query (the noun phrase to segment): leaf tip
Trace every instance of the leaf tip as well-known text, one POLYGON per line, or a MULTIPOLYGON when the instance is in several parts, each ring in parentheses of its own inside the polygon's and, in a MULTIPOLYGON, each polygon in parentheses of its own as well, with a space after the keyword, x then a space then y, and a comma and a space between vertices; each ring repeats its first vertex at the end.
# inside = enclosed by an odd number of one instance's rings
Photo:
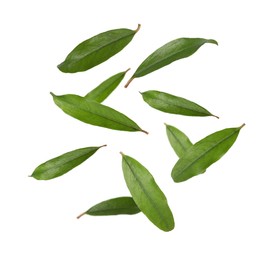
POLYGON ((128 68, 124 73, 126 74, 130 69, 131 71, 131 68, 128 68))
POLYGON ((217 41, 213 39, 206 40, 208 41, 206 42, 210 43, 214 44, 218 46, 218 42, 217 41))
POLYGON ((124 156, 126 155, 122 152, 119 153, 123 156, 124 156))
POLYGON ((57 96, 52 92, 50 92, 50 95, 53 97, 57 96))

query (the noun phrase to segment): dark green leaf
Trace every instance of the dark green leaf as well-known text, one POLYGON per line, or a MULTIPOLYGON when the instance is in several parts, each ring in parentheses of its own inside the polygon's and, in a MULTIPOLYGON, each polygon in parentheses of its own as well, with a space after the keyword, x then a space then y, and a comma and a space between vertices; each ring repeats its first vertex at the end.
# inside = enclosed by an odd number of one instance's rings
POLYGON ((90 100, 86 100, 85 98, 75 95, 68 94, 68 95, 57 96, 51 93, 53 97, 55 104, 60 108, 67 114, 83 122, 93 125, 99 126, 116 130, 129 131, 141 131, 147 133, 147 132, 143 130, 133 121, 126 116, 119 112, 111 108, 90 100))
POLYGON ((164 45, 158 49, 145 59, 141 64, 127 83, 125 87, 127 87, 134 78, 142 77, 171 63, 177 60, 188 57, 195 53, 200 47, 206 43, 210 43, 217 44, 216 40, 209 39, 211 40, 199 38, 179 38, 164 45))
POLYGON ((209 111, 197 104, 193 102, 180 97, 178 97, 167 93, 151 90, 153 91, 147 91, 143 93, 141 93, 145 102, 149 104, 152 107, 161 111, 168 113, 184 115, 189 116, 214 116, 209 111))
POLYGON ((166 131, 168 139, 172 147, 179 158, 183 156, 189 148, 193 146, 193 145, 187 136, 181 131, 175 127, 170 125, 167 125, 166 123, 166 131))
POLYGON ((165 196, 156 183, 153 177, 147 169, 136 160, 126 155, 122 154, 122 167, 124 175, 125 180, 128 188, 136 204, 140 209, 148 218, 149 220, 159 228, 164 231, 171 231, 174 227, 174 221, 172 213, 168 205, 167 200, 165 196))
POLYGON ((43 163, 36 168, 33 173, 30 177, 33 177, 38 180, 49 180, 60 176, 66 173, 82 163, 94 154, 99 148, 104 147, 102 146, 98 147, 89 147, 83 148, 68 152, 55 158, 54 158, 43 163))
POLYGON ((85 99, 92 100, 97 101, 95 102, 101 103, 113 92, 120 83, 129 69, 127 71, 123 72, 121 72, 109 78, 103 82, 98 86, 87 94, 85 97, 85 99))
POLYGON ((73 73, 87 70, 94 67, 107 60, 122 50, 132 39, 140 27, 140 24, 135 31, 128 29, 116 29, 104 32, 97 35, 89 39, 84 41, 77 46, 69 53, 64 62, 58 65, 59 70, 63 72, 69 73, 73 73))
POLYGON ((182 182, 203 172, 211 165, 220 159, 230 148, 236 140, 240 130, 244 125, 240 126, 242 127, 236 128, 230 128, 219 131, 212 134, 208 136, 196 143, 186 151, 182 158, 178 160, 172 171, 172 177, 175 182, 182 182))
POLYGON ((78 216, 78 218, 86 214, 88 215, 97 216, 120 215, 118 214, 136 214, 140 212, 140 210, 135 203, 132 197, 117 197, 119 198, 115 198, 104 201, 95 205, 88 210, 84 213, 78 216))

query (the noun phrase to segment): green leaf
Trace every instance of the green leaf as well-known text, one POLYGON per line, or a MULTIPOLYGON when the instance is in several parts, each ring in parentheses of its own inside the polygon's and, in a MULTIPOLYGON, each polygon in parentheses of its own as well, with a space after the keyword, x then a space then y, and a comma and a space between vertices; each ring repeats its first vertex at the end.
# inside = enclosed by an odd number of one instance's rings
POLYGON ((121 72, 113 76, 112 76, 103 82, 98 86, 87 94, 85 97, 85 99, 89 100, 93 100, 99 103, 101 103, 113 92, 123 79, 125 75, 129 69, 127 71, 123 72, 121 72))
POLYGON ((127 87, 134 78, 142 77, 171 63, 177 60, 188 57, 195 53, 200 47, 206 43, 218 44, 217 41, 211 39, 193 38, 178 38, 164 45, 158 49, 145 59, 141 64, 127 83, 125 87, 127 87))
POLYGON ((115 198, 104 201, 95 205, 88 210, 77 217, 78 218, 86 214, 88 215, 97 216, 120 215, 118 214, 130 214, 128 215, 136 214, 140 212, 140 210, 135 203, 132 197, 117 197, 119 198, 115 198))
POLYGON ((167 113, 184 115, 187 116, 214 116, 209 111, 197 104, 193 102, 183 98, 172 95, 167 93, 156 91, 150 90, 152 91, 147 91, 143 93, 141 93, 145 102, 149 104, 152 107, 156 109, 167 113))
POLYGON ((147 169, 136 160, 126 155, 122 154, 122 167, 124 175, 125 180, 128 188, 136 204, 140 209, 148 218, 151 222, 159 228, 164 231, 171 231, 174 227, 174 221, 172 213, 168 205, 167 200, 165 196, 156 183, 153 177, 147 169))
POLYGON ((211 165, 220 159, 231 147, 236 140, 240 130, 244 125, 240 127, 236 128, 228 128, 214 133, 204 138, 190 147, 182 157, 175 165, 172 171, 172 177, 175 182, 180 182, 185 181, 203 172, 211 165))
POLYGON ((192 142, 189 139, 184 133, 175 127, 170 125, 167 125, 166 123, 166 131, 168 139, 172 147, 179 158, 183 156, 189 148, 193 146, 192 142))
POLYGON ((46 162, 41 164, 35 169, 33 173, 30 177, 33 177, 38 180, 49 180, 60 176, 66 173, 82 163, 94 154, 99 148, 104 147, 102 146, 98 147, 90 147, 82 148, 68 152, 52 159, 47 161, 46 162))
POLYGON ((59 70, 63 72, 70 73, 85 71, 98 65, 107 60, 122 50, 126 46, 127 46, 139 29, 140 25, 138 27, 135 31, 128 29, 116 29, 104 32, 84 41, 77 46, 69 53, 64 62, 58 65, 59 70))
POLYGON ((94 101, 86 100, 85 98, 75 95, 69 94, 67 95, 57 96, 51 93, 54 101, 56 105, 60 108, 67 114, 81 121, 89 124, 116 130, 127 131, 141 131, 147 133, 147 132, 143 130, 133 121, 126 116, 119 112, 107 106, 105 106, 94 101))

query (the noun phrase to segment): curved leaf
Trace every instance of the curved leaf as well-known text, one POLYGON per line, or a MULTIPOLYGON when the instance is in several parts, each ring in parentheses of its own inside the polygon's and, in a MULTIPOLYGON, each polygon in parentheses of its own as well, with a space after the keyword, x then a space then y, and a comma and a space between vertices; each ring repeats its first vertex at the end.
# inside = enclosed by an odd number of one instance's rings
POLYGON ((172 171, 172 177, 175 182, 182 182, 203 172, 211 165, 220 159, 230 148, 236 140, 240 130, 244 125, 240 126, 242 127, 236 128, 228 128, 214 133, 208 136, 196 143, 186 151, 182 158, 178 160, 174 167, 172 171))
POLYGON ((78 218, 86 214, 88 215, 95 216, 106 216, 111 215, 128 214, 130 215, 139 213, 141 211, 140 210, 135 203, 132 197, 117 197, 119 198, 115 198, 104 201, 95 205, 88 210, 77 217, 78 218))
POLYGON ((151 222, 159 228, 164 231, 171 231, 174 227, 174 221, 172 213, 168 205, 167 200, 165 196, 156 183, 153 177, 147 169, 136 160, 126 155, 122 154, 122 167, 124 175, 125 180, 128 188, 136 204, 140 209, 148 218, 151 222))
POLYGON ((36 168, 33 173, 30 177, 33 177, 38 180, 49 180, 60 176, 66 173, 74 168, 79 165, 93 155, 99 148, 104 147, 102 146, 98 147, 90 147, 82 148, 68 152, 43 163, 36 168))
POLYGON ((152 72, 170 64, 171 63, 177 60, 188 57, 195 53, 200 47, 206 43, 212 43, 218 45, 217 41, 211 39, 195 38, 178 38, 164 45, 158 49, 145 59, 141 64, 127 83, 125 87, 127 87, 133 79, 144 76, 152 72))
POLYGON ((119 112, 111 108, 98 103, 94 101, 86 100, 85 98, 75 95, 68 94, 68 95, 57 96, 51 93, 54 101, 56 105, 60 108, 67 114, 83 122, 93 125, 99 126, 116 130, 127 131, 141 131, 147 133, 147 132, 143 130, 133 121, 126 116, 119 112))
POLYGON ((104 32, 84 41, 74 48, 67 56, 64 62, 58 65, 59 70, 66 73, 73 73, 78 72, 85 71, 96 66, 105 61, 119 52, 130 42, 141 26, 139 24, 138 27, 135 31, 128 29, 116 29, 104 32))
POLYGON ((167 125, 166 123, 166 131, 168 139, 172 147, 179 158, 183 156, 189 148, 193 146, 193 145, 187 136, 181 131, 175 127, 170 125, 167 125))
POLYGON ((149 104, 152 107, 156 109, 167 113, 184 115, 187 116, 214 116, 209 111, 197 104, 193 102, 183 98, 166 93, 158 91, 155 91, 151 90, 153 91, 148 91, 141 93, 145 102, 149 104))
POLYGON ((117 74, 112 76, 103 82, 98 86, 87 94, 84 98, 88 100, 93 100, 99 103, 101 103, 113 92, 123 79, 125 75, 129 69, 124 72, 121 72, 117 74))

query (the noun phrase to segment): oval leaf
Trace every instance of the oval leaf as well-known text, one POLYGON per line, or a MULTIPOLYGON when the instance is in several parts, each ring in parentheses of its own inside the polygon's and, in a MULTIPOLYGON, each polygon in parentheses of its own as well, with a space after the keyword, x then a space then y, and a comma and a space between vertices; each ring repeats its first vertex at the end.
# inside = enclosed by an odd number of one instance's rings
POLYGON ((97 101, 95 102, 101 103, 113 92, 123 79, 125 75, 129 69, 127 71, 123 72, 121 72, 113 76, 112 76, 103 82, 98 86, 87 94, 85 97, 85 99, 92 100, 97 101))
POLYGON ((214 116, 209 111, 197 104, 193 102, 183 98, 179 97, 166 93, 152 90, 153 91, 147 91, 143 93, 141 93, 145 102, 149 104, 152 107, 156 109, 167 113, 184 115, 187 116, 214 116))
POLYGON ((78 218, 86 214, 88 215, 95 216, 106 216, 111 215, 128 214, 130 215, 139 213, 141 211, 140 210, 135 203, 132 197, 117 197, 119 198, 115 198, 104 201, 95 205, 88 210, 77 217, 78 218))
POLYGON ((60 176, 66 173, 82 163, 94 154, 99 148, 104 147, 102 146, 98 147, 90 147, 82 148, 68 152, 55 158, 54 158, 43 163, 36 168, 33 173, 30 177, 33 177, 38 180, 49 180, 60 176))
POLYGON ((240 126, 242 127, 236 128, 230 128, 219 131, 212 134, 208 136, 196 143, 190 148, 187 151, 182 158, 178 160, 172 171, 172 177, 175 182, 182 182, 203 172, 211 165, 220 159, 230 148, 236 140, 240 130, 244 125, 240 126))
POLYGON ((94 67, 107 60, 122 50, 132 39, 141 26, 139 24, 138 27, 135 31, 128 29, 116 29, 104 32, 97 35, 89 39, 84 41, 77 46, 69 53, 64 62, 58 65, 59 70, 63 72, 69 73, 73 73, 87 70, 94 67))
POLYGON ((217 41, 211 39, 195 38, 179 38, 164 45, 158 49, 145 59, 141 64, 127 83, 125 87, 127 87, 134 78, 142 77, 171 63, 177 60, 188 57, 195 53, 200 47, 206 43, 212 43, 218 45, 217 41))
POLYGON ((167 200, 165 196, 156 183, 153 177, 147 169, 136 160, 126 155, 122 154, 122 167, 124 175, 125 180, 128 188, 136 204, 140 209, 148 218, 149 220, 159 228, 164 231, 171 231, 174 227, 174 221, 172 213, 168 205, 167 200))
POLYGON ((90 100, 87 100, 82 97, 75 95, 68 94, 68 95, 57 96, 51 93, 54 101, 56 105, 60 108, 67 114, 83 122, 93 125, 99 126, 116 130, 127 131, 141 131, 147 133, 147 132, 143 130, 133 121, 126 116, 119 112, 111 108, 90 100))
POLYGON ((193 146, 193 145, 188 137, 181 131, 175 127, 170 125, 167 125, 166 123, 166 131, 168 139, 172 147, 179 158, 183 156, 189 148, 193 146))

